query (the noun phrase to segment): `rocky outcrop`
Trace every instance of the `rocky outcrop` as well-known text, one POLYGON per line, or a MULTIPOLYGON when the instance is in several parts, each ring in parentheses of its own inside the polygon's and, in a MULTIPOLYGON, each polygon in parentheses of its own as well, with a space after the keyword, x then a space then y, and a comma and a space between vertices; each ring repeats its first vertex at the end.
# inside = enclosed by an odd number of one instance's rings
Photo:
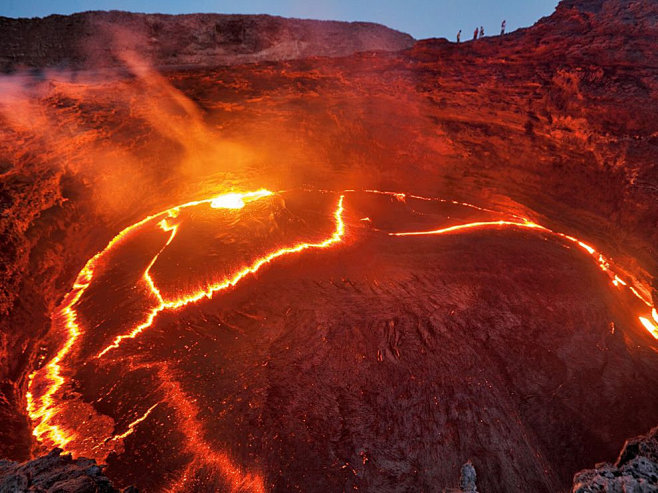
POLYGON ((470 460, 462 465, 460 475, 459 488, 448 488, 444 490, 444 493, 477 493, 477 474, 475 468, 470 460))
POLYGON ((606 463, 597 464, 594 469, 581 471, 574 476, 573 493, 648 493, 658 491, 658 426, 645 435, 629 439, 625 444, 618 458, 614 464, 606 463))
MULTIPOLYGON (((47 455, 21 464, 0 459, 0 493, 116 493, 120 491, 113 487, 109 479, 103 474, 102 466, 97 465, 95 461, 81 458, 73 460, 70 455, 61 455, 61 449, 55 449, 47 455)), ((136 493, 136 489, 128 488, 122 491, 136 493)))
POLYGON ((290 19, 266 15, 236 15, 202 14, 177 15, 143 14, 115 11, 93 11, 66 16, 54 15, 45 18, 25 19, 0 18, 0 68, 7 70, 18 67, 38 67, 97 68, 121 65, 124 52, 136 53, 151 64, 161 68, 189 66, 197 67, 227 65, 251 62, 284 60, 314 56, 345 56, 361 51, 397 51, 411 46, 414 41, 411 36, 374 23, 325 21, 290 19))

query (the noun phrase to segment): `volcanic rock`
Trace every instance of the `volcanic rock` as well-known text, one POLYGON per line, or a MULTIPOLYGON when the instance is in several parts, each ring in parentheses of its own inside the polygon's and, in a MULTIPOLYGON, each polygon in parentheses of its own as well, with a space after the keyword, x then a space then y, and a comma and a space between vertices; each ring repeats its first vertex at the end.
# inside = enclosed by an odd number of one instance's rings
POLYGON ((630 492, 641 493, 658 491, 658 427, 653 429, 647 434, 630 439, 626 442, 618 458, 614 464, 608 463, 597 464, 595 469, 581 471, 574 476, 573 493, 597 493, 601 492, 612 493, 630 492))
POLYGON ((0 67, 9 70, 21 67, 97 68, 122 65, 125 52, 137 53, 151 64, 160 68, 191 66, 195 67, 229 65, 252 62, 284 60, 314 56, 345 56, 362 51, 397 51, 412 45, 414 41, 411 36, 377 24, 365 22, 348 22, 289 19, 266 15, 240 15, 198 14, 180 15, 142 14, 118 11, 91 11, 68 16, 52 15, 44 18, 24 19, 0 18, 0 67))
MULTIPOLYGON (((25 492, 46 493, 117 493, 121 490, 115 489, 108 478, 102 473, 102 467, 97 465, 96 461, 82 458, 73 460, 70 455, 61 455, 61 449, 55 449, 47 455, 21 464, 0 459, 0 493, 21 493, 25 492)), ((136 491, 131 488, 123 491, 130 492, 136 491)))
POLYGON ((444 490, 444 493, 477 493, 477 476, 475 468, 470 460, 462 466, 459 484, 460 484, 459 488, 448 488, 444 490))

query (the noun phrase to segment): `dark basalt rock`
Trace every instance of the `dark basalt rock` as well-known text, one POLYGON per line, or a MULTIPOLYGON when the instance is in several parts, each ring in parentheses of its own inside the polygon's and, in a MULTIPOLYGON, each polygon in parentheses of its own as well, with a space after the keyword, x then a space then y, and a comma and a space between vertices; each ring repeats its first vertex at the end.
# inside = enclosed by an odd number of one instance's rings
POLYGON ((54 66, 72 68, 97 68, 123 65, 121 58, 122 52, 133 52, 157 67, 206 66, 231 65, 238 63, 284 60, 316 56, 345 56, 361 51, 397 51, 411 46, 414 41, 411 36, 374 23, 326 21, 290 19, 266 15, 239 15, 199 14, 179 15, 145 14, 116 11, 91 11, 68 16, 54 15, 44 18, 24 19, 0 18, 0 67, 9 70, 20 66, 41 68, 54 66))
MULTIPOLYGON (((20 493, 24 492, 45 493, 115 493, 122 491, 113 487, 110 481, 103 473, 103 466, 98 466, 94 460, 80 458, 73 460, 70 454, 61 455, 62 449, 54 449, 48 455, 23 463, 0 460, 0 493, 20 493)), ((124 493, 137 493, 133 487, 124 489, 124 493)))
POLYGON ((646 493, 658 491, 658 426, 645 435, 632 438, 626 442, 618 458, 614 464, 606 463, 597 464, 595 468, 579 472, 574 477, 573 493, 629 493, 646 493))
POLYGON ((478 493, 477 486, 477 474, 475 468, 469 459, 461 468, 459 488, 451 488, 443 489, 444 493, 478 493))

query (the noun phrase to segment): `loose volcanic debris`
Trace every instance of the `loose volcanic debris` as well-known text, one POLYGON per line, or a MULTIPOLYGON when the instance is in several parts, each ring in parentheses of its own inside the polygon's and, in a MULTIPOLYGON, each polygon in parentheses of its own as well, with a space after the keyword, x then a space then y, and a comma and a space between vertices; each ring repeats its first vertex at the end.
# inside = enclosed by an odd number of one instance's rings
POLYGON ((0 493, 24 493, 28 492, 41 493, 120 493, 137 493, 136 489, 129 487, 123 490, 119 490, 113 487, 110 481, 103 473, 103 467, 96 464, 94 460, 80 458, 73 460, 70 454, 61 455, 62 450, 55 448, 48 455, 23 463, 18 463, 4 460, 0 460, 0 493))

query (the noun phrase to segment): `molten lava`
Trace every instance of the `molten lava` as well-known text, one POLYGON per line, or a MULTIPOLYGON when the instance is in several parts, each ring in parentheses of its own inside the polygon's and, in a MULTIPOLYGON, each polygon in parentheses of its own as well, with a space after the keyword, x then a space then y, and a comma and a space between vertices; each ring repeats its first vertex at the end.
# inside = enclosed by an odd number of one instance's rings
MULTIPOLYGON (((97 358, 101 358, 112 349, 118 348, 122 341, 135 338, 153 323, 158 314, 164 310, 176 310, 205 298, 211 298, 217 292, 234 286, 245 277, 256 272, 265 265, 280 257, 312 249, 328 248, 341 241, 345 233, 345 226, 342 218, 344 196, 340 196, 334 215, 335 229, 331 236, 319 242, 302 242, 277 249, 258 258, 250 264, 239 269, 230 276, 203 289, 185 294, 175 299, 165 299, 153 280, 150 272, 160 255, 173 241, 180 225, 172 225, 168 221, 176 218, 182 209, 209 203, 212 209, 241 209, 249 202, 273 195, 270 191, 260 190, 255 192, 226 194, 206 200, 190 202, 151 216, 125 229, 114 238, 105 249, 90 260, 79 274, 72 291, 67 295, 60 313, 68 332, 67 341, 47 366, 31 374, 27 402, 27 413, 36 424, 32 433, 42 443, 66 448, 77 454, 91 455, 92 450, 67 446, 78 437, 73 423, 66 427, 53 423, 57 413, 66 405, 66 401, 56 402, 55 395, 67 381, 62 375, 62 363, 72 350, 84 330, 78 322, 76 305, 92 282, 97 264, 123 240, 143 226, 155 220, 162 230, 170 234, 164 245, 151 260, 142 277, 158 304, 149 311, 144 321, 130 329, 125 334, 117 336, 111 343, 98 353, 97 358), (46 387, 45 392, 36 397, 36 389, 46 387)), ((132 422, 125 433, 109 438, 105 441, 121 440, 129 435, 151 412, 158 404, 154 404, 141 418, 132 422)), ((228 459, 222 454, 213 461, 232 479, 236 474, 233 466, 228 466, 228 459)), ((202 457, 208 456, 210 445, 204 445, 202 457)), ((264 491, 259 485, 254 491, 264 491)), ((183 414, 189 420, 190 413, 183 414)))
POLYGON ((345 240, 346 234, 344 215, 346 194, 384 195, 402 203, 412 200, 441 202, 489 214, 503 215, 504 219, 476 221, 418 231, 386 231, 373 227, 376 217, 363 217, 355 224, 367 233, 399 238, 451 235, 493 228, 525 229, 546 235, 567 244, 574 244, 587 253, 608 276, 619 292, 629 293, 649 308, 649 313, 637 313, 640 323, 654 338, 658 339, 658 315, 655 308, 640 294, 641 288, 614 271, 611 261, 591 246, 572 236, 557 232, 515 214, 506 214, 471 204, 437 198, 374 190, 333 192, 338 198, 332 217, 333 233, 320 239, 293 241, 266 250, 238 266, 232 259, 222 259, 231 268, 220 279, 191 290, 181 287, 175 295, 164 294, 152 272, 185 225, 184 211, 200 207, 223 210, 224 218, 244 210, 248 204, 282 196, 266 190, 244 193, 229 193, 203 200, 189 202, 150 216, 128 227, 115 236, 103 250, 90 259, 81 271, 54 318, 56 331, 61 329, 63 342, 53 358, 45 366, 30 374, 27 398, 27 411, 34 426, 33 435, 46 447, 58 446, 77 455, 93 456, 103 460, 112 451, 121 453, 123 441, 133 433, 138 426, 163 407, 171 408, 185 439, 185 451, 191 457, 181 475, 170 486, 174 490, 192 485, 195 475, 206 468, 217 470, 234 492, 243 489, 260 492, 266 489, 260 474, 245 471, 233 461, 226 452, 216 450, 204 436, 204 426, 198 417, 200 410, 182 388, 165 362, 158 366, 147 365, 143 368, 157 368, 158 390, 163 397, 143 411, 119 433, 93 406, 68 397, 71 391, 73 366, 80 364, 81 340, 93 334, 78 311, 81 301, 96 279, 99 268, 107 269, 106 260, 130 240, 145 232, 165 234, 164 244, 155 250, 137 282, 144 294, 139 321, 124 328, 89 359, 83 359, 84 364, 102 365, 113 362, 106 359, 116 356, 118 363, 130 353, 129 347, 118 351, 126 341, 135 339, 154 324, 159 315, 165 312, 175 312, 234 287, 275 260, 309 250, 333 248, 345 240), (73 419, 82 409, 88 413, 91 426, 96 422, 94 433, 78 433, 78 423, 73 419))

